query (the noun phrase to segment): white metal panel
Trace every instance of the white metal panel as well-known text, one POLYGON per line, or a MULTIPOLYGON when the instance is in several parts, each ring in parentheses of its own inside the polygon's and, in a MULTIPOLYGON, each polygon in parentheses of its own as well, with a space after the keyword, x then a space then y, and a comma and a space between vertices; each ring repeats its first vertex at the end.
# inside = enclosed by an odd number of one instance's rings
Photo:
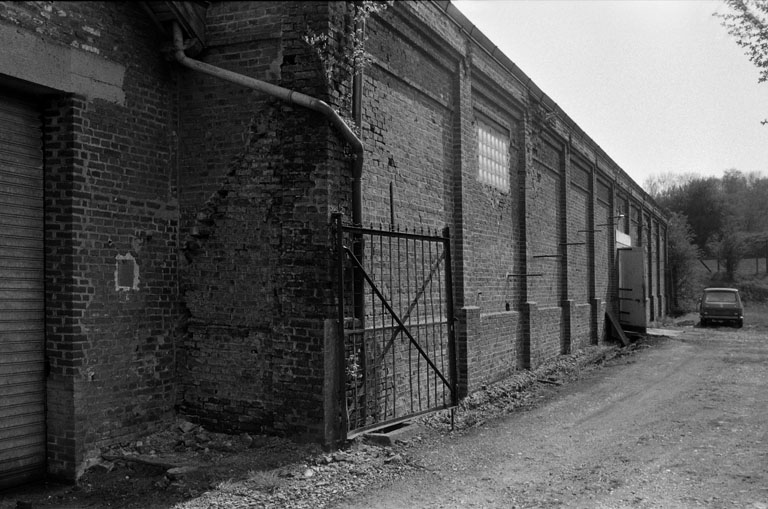
POLYGON ((619 321, 628 328, 644 331, 647 327, 646 312, 646 282, 644 258, 644 251, 642 247, 622 248, 618 250, 619 266, 619 286, 618 290, 619 300, 619 321))
POLYGON ((619 230, 615 230, 616 246, 618 248, 623 248, 632 247, 632 243, 630 235, 626 234, 619 230))

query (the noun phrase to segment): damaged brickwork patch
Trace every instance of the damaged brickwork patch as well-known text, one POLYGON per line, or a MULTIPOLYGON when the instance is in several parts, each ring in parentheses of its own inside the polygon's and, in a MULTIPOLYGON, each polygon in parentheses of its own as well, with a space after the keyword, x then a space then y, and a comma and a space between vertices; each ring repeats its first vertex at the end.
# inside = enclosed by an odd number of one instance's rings
POLYGON ((139 268, 134 257, 129 252, 124 255, 119 254, 115 256, 116 261, 115 276, 115 291, 121 291, 139 290, 139 268))

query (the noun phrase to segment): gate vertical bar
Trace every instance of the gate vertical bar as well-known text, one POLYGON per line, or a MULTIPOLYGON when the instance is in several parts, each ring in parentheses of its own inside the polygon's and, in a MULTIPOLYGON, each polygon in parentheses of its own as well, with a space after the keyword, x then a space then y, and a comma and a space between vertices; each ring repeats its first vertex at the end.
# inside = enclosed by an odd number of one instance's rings
MULTIPOLYGON (((429 311, 430 321, 433 323, 438 322, 442 320, 442 312, 436 321, 435 314, 433 290, 433 282, 431 279, 427 293, 429 304, 429 311)), ((440 343, 439 339, 440 333, 440 328, 433 325, 429 327, 429 328, 433 351, 437 352, 440 343)), ((434 401, 438 401, 438 383, 436 372, 433 376, 433 385, 434 393, 433 397, 434 401)), ((428 242, 428 248, 429 264, 432 265, 434 259, 433 248, 434 242, 428 242)), ((441 369, 444 369, 444 358, 442 350, 440 348, 441 369)))
MULTIPOLYGON (((422 305, 424 321, 423 330, 423 334, 425 346, 425 352, 429 353, 431 349, 429 338, 430 329, 427 303, 428 295, 428 290, 425 284, 424 291, 424 296, 422 305)), ((426 280, 428 272, 425 266, 431 265, 431 259, 428 263, 425 258, 425 240, 421 240, 420 244, 421 248, 421 267, 422 279, 426 280)), ((426 401, 427 407, 431 407, 430 371, 427 367, 425 379, 426 383, 426 401)))
POLYGON ((346 441, 347 437, 348 428, 346 386, 345 331, 344 300, 344 260, 343 237, 342 214, 336 213, 333 218, 335 222, 336 232, 337 269, 338 291, 338 338, 336 346, 336 354, 337 360, 335 364, 336 374, 338 378, 338 391, 337 396, 339 404, 340 414, 340 441, 346 441))
MULTIPOLYGON (((413 371, 413 363, 412 354, 413 350, 412 345, 408 344, 408 361, 407 370, 409 382, 410 408, 410 412, 414 413, 414 407, 413 402, 414 398, 413 377, 412 375, 413 371)), ((411 303, 410 288, 411 283, 410 278, 409 237, 404 238, 405 244, 405 251, 406 285, 405 299, 407 304, 411 303)), ((408 233, 408 228, 406 227, 405 232, 408 233)))
MULTIPOLYGON (((355 265, 352 271, 353 321, 356 325, 352 326, 361 331, 359 345, 360 350, 359 354, 355 353, 359 362, 359 372, 363 373, 362 393, 363 405, 360 404, 360 384, 355 383, 355 407, 357 411, 356 420, 365 423, 367 419, 368 403, 367 404, 368 392, 367 371, 368 367, 367 358, 368 352, 366 347, 365 320, 365 283, 363 274, 364 269, 355 265)), ((363 233, 359 231, 354 231, 351 236, 352 252, 361 265, 364 264, 365 241, 363 233)), ((358 345, 357 339, 353 341, 354 348, 358 345)), ((362 228, 362 223, 353 225, 362 228)))
MULTIPOLYGON (((443 305, 449 306, 447 302, 443 302, 445 278, 445 269, 443 266, 443 272, 438 274, 437 280, 438 308, 438 314, 441 324, 443 320, 443 305)), ((443 336, 443 331, 442 326, 437 332, 440 345, 441 368, 444 373, 446 370, 446 362, 450 371, 451 360, 449 355, 448 344, 442 340, 443 336), (446 361, 446 355, 449 358, 446 361)), ((436 245, 436 250, 443 249, 437 254, 443 257, 443 264, 447 263, 443 254, 445 251, 444 238, 440 243, 436 245)), ((441 388, 441 397, 443 402, 445 402, 445 394, 446 388, 444 384, 441 388)), ((446 312, 446 332, 448 332, 449 325, 447 321, 448 314, 446 312)), ((448 387, 449 392, 452 389, 448 387)))
MULTIPOLYGON (((366 330, 365 310, 366 308, 366 289, 364 277, 365 269, 365 262, 364 258, 365 248, 365 234, 356 232, 353 236, 353 251, 361 266, 355 268, 354 292, 357 296, 355 303, 355 317, 359 320, 360 338, 359 346, 360 348, 360 370, 363 374, 362 391, 363 404, 359 408, 358 418, 363 424, 368 421, 370 402, 371 388, 370 364, 368 360, 369 351, 366 330)), ((371 294, 371 312, 375 314, 375 295, 371 294)))
POLYGON ((451 405, 455 407, 458 403, 458 391, 457 384, 458 372, 457 365, 454 314, 452 275, 450 229, 446 226, 443 230, 445 257, 446 303, 447 310, 448 342, 449 353, 451 390, 451 405))
MULTIPOLYGON (((395 364, 396 366, 396 347, 393 346, 392 358, 391 375, 390 379, 392 380, 392 413, 396 413, 397 395, 397 386, 395 364)), ((395 288, 392 268, 393 264, 392 251, 392 237, 388 235, 388 243, 389 277, 388 281, 389 281, 390 288, 395 288)), ((394 328, 394 319, 390 314, 390 327, 394 328)), ((390 231, 394 231, 394 225, 390 223, 390 231)), ((394 290, 391 290, 391 299, 394 299, 394 290)))

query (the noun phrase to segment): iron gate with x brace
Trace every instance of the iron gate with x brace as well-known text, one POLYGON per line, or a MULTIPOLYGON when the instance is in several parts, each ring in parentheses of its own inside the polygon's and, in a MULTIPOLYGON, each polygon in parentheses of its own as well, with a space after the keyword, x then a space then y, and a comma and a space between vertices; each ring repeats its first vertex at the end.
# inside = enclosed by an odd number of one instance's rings
POLYGON ((446 227, 441 235, 426 233, 356 227, 343 224, 342 215, 337 215, 335 219, 337 262, 339 322, 343 323, 339 336, 344 348, 344 419, 347 433, 355 433, 385 427, 431 411, 455 407, 457 403, 456 363, 449 232, 446 227))

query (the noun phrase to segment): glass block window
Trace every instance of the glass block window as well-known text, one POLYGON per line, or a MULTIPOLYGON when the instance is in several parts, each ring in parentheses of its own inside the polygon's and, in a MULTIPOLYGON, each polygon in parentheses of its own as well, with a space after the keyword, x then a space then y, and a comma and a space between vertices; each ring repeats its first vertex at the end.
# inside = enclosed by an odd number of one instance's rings
POLYGON ((509 173, 509 136, 507 132, 494 126, 487 122, 477 118, 476 128, 478 143, 479 175, 479 181, 491 185, 505 192, 509 191, 510 184, 509 173))

